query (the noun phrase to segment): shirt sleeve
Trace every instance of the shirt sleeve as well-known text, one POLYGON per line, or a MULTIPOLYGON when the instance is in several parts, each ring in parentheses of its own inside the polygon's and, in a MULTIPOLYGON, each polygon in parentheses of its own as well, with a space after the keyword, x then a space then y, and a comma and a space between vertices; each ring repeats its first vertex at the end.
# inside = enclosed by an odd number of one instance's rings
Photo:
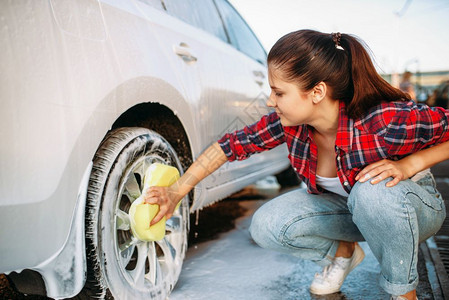
POLYGON ((251 125, 245 127, 232 133, 227 133, 217 141, 226 155, 229 161, 239 160, 243 160, 249 157, 250 155, 271 149, 283 143, 285 140, 283 127, 277 114, 274 112, 264 116, 257 122, 251 125))
POLYGON ((438 107, 428 107, 427 105, 417 104, 412 101, 406 104, 403 108, 396 111, 392 116, 385 129, 384 140, 387 152, 390 156, 397 155, 407 155, 429 147, 449 140, 449 111, 438 107))

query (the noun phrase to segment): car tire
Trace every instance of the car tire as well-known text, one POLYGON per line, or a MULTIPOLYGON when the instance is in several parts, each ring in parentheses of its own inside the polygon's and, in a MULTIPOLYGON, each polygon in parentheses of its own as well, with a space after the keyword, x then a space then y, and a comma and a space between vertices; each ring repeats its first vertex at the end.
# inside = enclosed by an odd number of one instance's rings
POLYGON ((128 214, 130 205, 141 193, 144 172, 152 163, 157 162, 174 166, 182 173, 180 161, 172 147, 162 136, 148 129, 135 127, 116 129, 108 133, 99 147, 95 155, 88 188, 85 220, 86 224, 86 244, 88 273, 85 286, 80 296, 107 299, 166 299, 178 279, 187 247, 189 216, 189 201, 187 195, 180 206, 166 223, 166 235, 161 241, 151 242, 143 242, 134 237, 130 228, 128 214))

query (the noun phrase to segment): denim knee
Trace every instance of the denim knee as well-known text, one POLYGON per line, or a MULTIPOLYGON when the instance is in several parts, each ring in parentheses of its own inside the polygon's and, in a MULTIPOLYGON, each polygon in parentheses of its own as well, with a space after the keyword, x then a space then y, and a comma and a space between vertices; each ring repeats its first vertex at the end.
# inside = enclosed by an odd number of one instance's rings
POLYGON ((251 236, 256 243, 263 248, 277 251, 295 256, 299 258, 309 260, 314 262, 321 266, 325 266, 331 263, 336 251, 339 242, 315 236, 308 235, 311 223, 310 218, 298 216, 294 219, 280 216, 273 216, 272 207, 267 203, 256 211, 252 219, 251 225, 249 229, 251 236))
POLYGON ((252 238, 257 244, 263 248, 271 248, 278 243, 276 239, 276 235, 270 227, 268 226, 270 222, 267 222, 271 216, 270 215, 270 209, 266 207, 268 203, 257 209, 252 217, 251 224, 249 230, 252 238))
POLYGON ((261 207, 254 213, 249 230, 252 238, 258 245, 264 248, 285 252, 287 248, 293 249, 298 252, 304 248, 309 248, 309 241, 308 237, 311 231, 318 226, 318 224, 312 225, 315 223, 309 218, 318 215, 314 213, 305 213, 302 215, 281 215, 274 213, 276 206, 276 202, 268 202, 261 207))
POLYGON ((386 183, 392 179, 388 178, 374 185, 368 182, 357 182, 353 187, 348 198, 348 208, 353 216, 353 221, 357 224, 363 217, 363 221, 373 220, 378 221, 387 218, 398 218, 418 214, 421 223, 425 223, 428 228, 428 222, 440 220, 442 214, 444 218, 444 202, 436 195, 431 195, 428 190, 430 187, 425 186, 424 188, 409 180, 400 182, 396 185, 392 187, 386 187, 386 183), (424 211, 422 207, 426 208, 424 211))
POLYGON ((357 182, 353 187, 348 198, 348 208, 353 216, 353 221, 357 224, 361 220, 365 221, 373 220, 377 220, 387 213, 385 210, 385 206, 386 202, 392 201, 392 197, 386 197, 387 188, 384 184, 390 180, 385 180, 375 185, 368 182, 360 183, 362 182, 357 182))
POLYGON ((302 248, 309 248, 308 242, 308 232, 310 228, 310 222, 307 222, 307 216, 292 216, 280 215, 273 213, 273 209, 275 209, 275 202, 268 202, 261 207, 254 213, 249 230, 254 241, 261 247, 273 250, 277 250, 283 252, 289 252, 288 248, 295 251, 301 251, 302 248))

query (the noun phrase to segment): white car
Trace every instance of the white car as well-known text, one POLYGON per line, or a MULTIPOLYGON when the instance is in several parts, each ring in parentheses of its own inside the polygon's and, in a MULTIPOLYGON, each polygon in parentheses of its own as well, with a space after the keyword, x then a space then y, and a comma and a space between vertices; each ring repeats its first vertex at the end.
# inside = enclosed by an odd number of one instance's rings
POLYGON ((0 175, 0 273, 6 273, 20 291, 23 281, 43 282, 43 286, 35 291, 53 298, 66 298, 76 296, 124 299, 165 299, 178 279, 187 246, 189 214, 224 197, 265 176, 279 172, 288 166, 287 152, 284 146, 252 157, 245 161, 227 164, 206 179, 187 197, 173 217, 167 223, 166 237, 158 242, 142 242, 132 235, 128 213, 130 205, 141 193, 143 174, 151 163, 159 162, 177 167, 182 172, 208 146, 225 133, 254 122, 268 112, 265 103, 269 92, 264 49, 246 23, 226 0, 15 0, 0 2, 0 102, 1 169, 0 175))

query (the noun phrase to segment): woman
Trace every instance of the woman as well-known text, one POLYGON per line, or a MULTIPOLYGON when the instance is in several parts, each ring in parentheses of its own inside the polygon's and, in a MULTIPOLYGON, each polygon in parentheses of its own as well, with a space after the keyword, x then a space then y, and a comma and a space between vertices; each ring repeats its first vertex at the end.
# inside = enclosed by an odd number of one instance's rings
POLYGON ((286 35, 275 44, 268 55, 269 80, 272 91, 267 104, 275 110, 256 123, 233 133, 227 134, 205 151, 176 184, 168 188, 150 188, 145 201, 160 204, 160 211, 152 222, 154 224, 164 216, 170 217, 177 203, 201 180, 228 161, 245 159, 252 154, 273 148, 287 142, 291 164, 308 188, 307 192, 301 189, 282 195, 268 202, 254 214, 250 230, 252 237, 260 246, 311 260, 324 267, 322 273, 315 276, 309 290, 316 294, 329 294, 339 291, 347 274, 363 260, 364 254, 357 241, 366 241, 381 265, 380 285, 395 299, 415 299, 418 281, 417 266, 418 243, 436 233, 445 218, 444 205, 428 167, 449 158, 449 111, 415 104, 406 94, 391 86, 378 75, 366 50, 355 37, 339 33, 327 34, 310 30, 300 30, 286 35))

